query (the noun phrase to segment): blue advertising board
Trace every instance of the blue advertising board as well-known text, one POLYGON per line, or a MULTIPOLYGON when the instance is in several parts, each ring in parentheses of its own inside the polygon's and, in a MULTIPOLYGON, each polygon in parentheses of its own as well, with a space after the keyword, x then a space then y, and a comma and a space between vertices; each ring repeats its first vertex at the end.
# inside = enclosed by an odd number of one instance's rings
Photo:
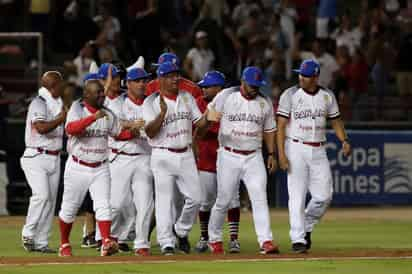
MULTIPOLYGON (((389 205, 412 204, 412 131, 368 131, 354 130, 348 132, 352 146, 352 155, 348 157, 344 156, 341 150, 341 144, 332 131, 328 132, 326 148, 332 171, 334 193, 332 205, 340 206, 359 205, 389 205)), ((287 206, 288 199, 286 178, 286 174, 279 174, 278 179, 278 200, 280 206, 287 206)))

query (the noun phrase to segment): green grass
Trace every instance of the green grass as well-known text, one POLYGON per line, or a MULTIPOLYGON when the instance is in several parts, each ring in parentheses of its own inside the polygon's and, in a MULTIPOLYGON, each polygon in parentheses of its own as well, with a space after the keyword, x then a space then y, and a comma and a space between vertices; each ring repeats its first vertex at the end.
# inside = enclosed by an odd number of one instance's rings
MULTIPOLYGON (((242 262, 213 262, 213 257, 206 253, 205 258, 210 258, 209 262, 166 262, 127 264, 80 265, 4 266, 0 266, 0 273, 92 273, 160 273, 164 274, 179 273, 235 273, 239 274, 244 273, 349 273, 375 274, 382 273, 412 273, 412 260, 405 259, 361 260, 288 261, 242 262)), ((412 216, 410 208, 378 209, 331 209, 313 233, 313 245, 312 254, 347 254, 351 252, 368 251, 382 251, 407 250, 412 252, 412 216)), ((25 218, 19 217, 0 217, 0 233, 2 241, 0 248, 0 261, 9 257, 54 257, 57 255, 46 255, 26 252, 22 249, 20 239, 21 227, 25 218)), ((289 228, 286 210, 273 210, 271 219, 274 236, 280 245, 282 253, 290 253, 290 245, 288 233, 289 228)), ((243 255, 257 255, 258 248, 250 214, 241 215, 240 242, 243 255)), ((99 256, 95 250, 80 248, 81 232, 81 218, 78 218, 71 236, 74 256, 99 256)), ((53 248, 58 246, 58 226, 56 221, 50 243, 53 248)), ((191 234, 191 242, 193 246, 199 236, 198 224, 191 234)), ((153 254, 159 254, 159 250, 153 241, 153 254)), ((229 255, 229 259, 236 259, 236 255, 229 255)), ((115 256, 127 256, 122 254, 115 256)), ((183 258, 184 254, 178 257, 183 258)))

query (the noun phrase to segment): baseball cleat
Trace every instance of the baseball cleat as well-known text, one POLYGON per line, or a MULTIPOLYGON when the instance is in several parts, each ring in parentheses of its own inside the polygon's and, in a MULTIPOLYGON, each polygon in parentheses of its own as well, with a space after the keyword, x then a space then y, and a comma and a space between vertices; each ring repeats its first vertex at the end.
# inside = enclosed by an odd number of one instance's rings
POLYGON ((90 234, 90 235, 85 236, 82 241, 81 247, 84 248, 93 248, 97 247, 98 244, 94 237, 94 234, 90 234))
POLYGON ((101 248, 101 256, 110 256, 118 252, 118 244, 114 241, 110 239, 106 239, 105 238, 104 243, 101 248))
POLYGON ((311 237, 311 232, 306 232, 305 237, 306 243, 307 241, 306 245, 306 249, 308 250, 310 249, 312 244, 311 237))
POLYGON ((216 255, 220 255, 224 254, 223 244, 220 240, 219 242, 213 242, 208 244, 209 248, 210 249, 212 254, 216 255))
POLYGON ((48 246, 46 246, 41 248, 36 248, 32 251, 37 252, 38 252, 46 254, 53 254, 58 252, 54 249, 52 249, 48 246))
POLYGON ((119 243, 118 246, 119 252, 122 253, 126 253, 131 251, 131 250, 127 243, 119 243))
POLYGON ((202 238, 201 238, 198 243, 197 243, 195 247, 195 251, 198 253, 205 253, 209 249, 208 245, 208 241, 206 239, 202 238))
POLYGON ((294 253, 303 254, 303 253, 307 253, 307 249, 306 244, 298 242, 299 243, 293 243, 292 246, 292 250, 294 253))
POLYGON ((150 256, 150 252, 149 248, 140 248, 135 250, 135 255, 138 256, 150 256))
POLYGON ((71 257, 72 255, 71 245, 68 243, 66 243, 60 246, 58 256, 61 257, 71 257))
POLYGON ((174 228, 173 227, 173 231, 177 239, 177 248, 181 251, 186 254, 189 254, 191 249, 190 243, 187 236, 183 237, 178 236, 174 228))
POLYGON ((23 247, 26 251, 31 252, 35 250, 34 241, 34 239, 32 238, 23 236, 22 239, 22 241, 23 247))
POLYGON ((166 256, 170 256, 175 254, 175 249, 172 247, 168 246, 164 248, 161 251, 162 254, 166 256))
POLYGON ((274 245, 272 241, 268 240, 263 243, 260 249, 260 254, 277 254, 279 253, 279 249, 277 245, 274 245))
POLYGON ((240 253, 240 244, 238 240, 236 239, 232 240, 230 240, 228 245, 229 253, 240 253))

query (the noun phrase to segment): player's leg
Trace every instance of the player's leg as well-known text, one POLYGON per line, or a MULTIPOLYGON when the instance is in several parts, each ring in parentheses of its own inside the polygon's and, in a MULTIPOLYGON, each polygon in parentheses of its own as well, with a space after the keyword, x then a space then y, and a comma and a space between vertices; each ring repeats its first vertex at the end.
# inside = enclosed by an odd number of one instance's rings
POLYGON ((239 190, 230 203, 229 208, 227 215, 228 224, 229 228, 229 235, 230 239, 229 244, 229 252, 232 253, 239 253, 240 251, 240 244, 238 238, 239 229, 240 215, 240 201, 239 190))
POLYGON ((97 222, 102 238, 101 256, 108 256, 117 252, 118 251, 118 247, 116 242, 112 240, 111 235, 111 226, 112 222, 110 202, 110 173, 108 164, 103 164, 101 167, 95 168, 91 179, 91 183, 89 189, 93 202, 94 210, 96 214, 96 218, 97 222))
POLYGON ((59 214, 60 238, 61 243, 59 251, 59 256, 71 256, 71 250, 69 238, 74 220, 87 192, 90 182, 91 175, 88 167, 84 167, 76 163, 69 157, 66 164, 64 178, 64 188, 61 208, 59 214))
POLYGON ((297 252, 304 252, 306 242, 305 237, 305 206, 307 191, 307 182, 309 174, 309 168, 307 163, 306 154, 310 154, 310 146, 298 143, 292 142, 288 140, 285 145, 286 154, 289 161, 289 167, 287 180, 289 201, 288 202, 290 229, 290 236, 292 244, 292 248, 297 252))
POLYGON ((220 149, 218 152, 217 163, 217 196, 216 201, 212 209, 209 225, 209 242, 213 253, 223 253, 222 241, 223 227, 225 216, 228 210, 230 203, 237 193, 238 192, 241 172, 241 166, 243 163, 242 159, 238 156, 225 150, 220 149))
POLYGON ((84 213, 83 233, 83 237, 81 247, 84 248, 92 248, 97 246, 97 243, 95 239, 96 231, 96 225, 95 214, 93 208, 93 202, 91 198, 90 193, 91 192, 87 191, 86 196, 83 202, 81 209, 84 213))
POLYGON ((329 162, 327 157, 325 148, 313 148, 312 159, 310 166, 309 192, 311 193, 311 199, 307 206, 305 213, 305 227, 307 246, 309 249, 311 246, 311 242, 310 235, 314 227, 320 220, 325 213, 332 199, 333 189, 332 176, 329 162))
POLYGON ((135 224, 136 237, 134 242, 135 254, 144 256, 150 254, 149 229, 150 231, 151 218, 153 215, 154 210, 153 187, 153 175, 150 169, 150 156, 139 156, 138 168, 135 171, 133 178, 133 200, 137 213, 135 216, 135 224))
POLYGON ((33 251, 35 247, 34 239, 37 235, 38 225, 44 212, 44 209, 49 199, 49 180, 47 164, 50 162, 46 160, 45 155, 39 155, 34 158, 21 158, 21 166, 25 174, 28 183, 31 189, 32 193, 29 203, 29 205, 25 223, 22 230, 23 245, 26 250, 33 251))
POLYGON ((131 194, 131 186, 132 178, 136 165, 133 157, 128 156, 124 155, 119 155, 109 164, 111 181, 110 194, 110 203, 112 211, 112 219, 111 234, 114 238, 119 239, 120 234, 125 224, 121 222, 122 218, 125 214, 124 213, 127 199, 131 194))
MULTIPOLYGON (((119 231, 118 241, 119 245, 119 251, 122 252, 129 252, 131 251, 129 245, 128 247, 127 241, 129 241, 129 235, 131 231, 135 232, 135 221, 137 212, 133 201, 133 197, 132 191, 130 191, 125 200, 125 204, 121 213, 121 225, 119 231)), ((132 239, 133 240, 135 239, 135 235, 132 239)))
POLYGON ((202 199, 201 196, 201 188, 197 169, 193 153, 191 151, 181 154, 177 179, 176 182, 179 190, 185 198, 185 202, 181 214, 175 224, 174 231, 177 237, 179 249, 185 253, 190 253, 190 245, 187 237, 194 223, 200 207, 202 199))
POLYGON ((208 225, 210 218, 210 211, 214 204, 216 199, 217 189, 217 182, 216 173, 209 172, 203 171, 199 171, 199 177, 200 183, 202 190, 202 201, 201 206, 199 212, 200 238, 199 242, 196 245, 195 250, 200 253, 206 252, 208 249, 208 225))
POLYGON ((244 181, 251 201, 254 224, 258 242, 261 249, 260 252, 264 254, 271 253, 278 253, 278 247, 272 243, 272 233, 270 225, 270 221, 266 187, 267 185, 267 176, 263 158, 261 153, 257 152, 256 154, 250 155, 243 165, 243 173, 242 180, 244 181))
POLYGON ((50 160, 49 168, 50 168, 49 172, 48 189, 49 193, 48 195, 49 199, 48 199, 38 225, 38 230, 37 234, 35 238, 35 250, 45 253, 54 253, 56 252, 48 247, 48 240, 51 232, 53 219, 55 212, 57 193, 60 180, 60 157, 53 156, 49 156, 50 160))

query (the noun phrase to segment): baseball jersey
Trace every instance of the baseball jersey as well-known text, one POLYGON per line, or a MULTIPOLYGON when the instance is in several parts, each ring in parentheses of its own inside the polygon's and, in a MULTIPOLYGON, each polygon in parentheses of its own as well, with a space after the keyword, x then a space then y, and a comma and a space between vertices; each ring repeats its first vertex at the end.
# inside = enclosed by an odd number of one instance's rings
POLYGON ((273 107, 270 99, 259 94, 256 98, 252 99, 245 98, 242 94, 239 87, 234 87, 222 90, 207 107, 214 107, 216 111, 221 112, 223 114, 221 119, 218 138, 220 146, 241 150, 256 150, 261 149, 263 136, 263 132, 272 132, 276 130, 276 124, 274 116, 273 107))
MULTIPOLYGON (((126 141, 116 141, 117 147, 122 152, 134 154, 134 153, 147 154, 151 154, 151 148, 147 141, 147 137, 144 131, 144 126, 140 131, 140 136, 126 141)), ((123 103, 121 112, 119 116, 121 120, 126 121, 134 121, 139 119, 143 119, 143 100, 136 101, 130 98, 131 97, 127 97, 123 103)))
MULTIPOLYGON (((198 97, 203 95, 203 93, 201 89, 193 82, 185 78, 181 77, 179 81, 178 86, 179 90, 189 92, 194 98, 198 98, 198 97)), ((158 92, 160 89, 160 83, 158 79, 154 79, 147 84, 146 89, 145 96, 149 96, 155 92, 158 92)))
MULTIPOLYGON (((218 139, 219 123, 215 122, 210 125, 207 133, 202 139, 197 141, 198 149, 198 157, 197 166, 199 170, 211 172, 216 172, 217 151, 218 147, 218 139)), ((206 110, 209 102, 202 96, 197 98, 196 102, 201 112, 204 113, 206 110)))
POLYGON ((296 85, 284 91, 280 98, 277 115, 290 119, 286 129, 286 136, 290 138, 308 142, 322 142, 326 141, 325 131, 327 119, 334 119, 340 117, 340 113, 336 99, 332 91, 319 87, 317 92, 315 94, 311 94, 296 85))
MULTIPOLYGON (((63 137, 64 131, 63 124, 59 125, 53 130, 45 134, 41 134, 37 132, 33 125, 33 123, 42 121, 46 122, 51 121, 56 119, 57 115, 61 112, 63 104, 61 98, 55 99, 49 94, 48 97, 44 91, 41 95, 35 97, 29 106, 27 115, 26 119, 25 136, 25 141, 26 147, 37 148, 42 148, 48 150, 61 150, 62 148, 63 137)), ((49 93, 44 87, 40 89, 42 89, 49 93)))
MULTIPOLYGON (((200 119, 202 115, 192 95, 180 90, 176 98, 168 98, 164 95, 164 100, 167 105, 167 112, 159 133, 153 138, 149 139, 149 143, 152 147, 183 148, 192 144, 192 125, 200 119)), ((160 114, 160 97, 159 93, 155 93, 145 99, 143 106, 143 115, 146 125, 155 119, 160 114)))
POLYGON ((117 117, 115 116, 113 112, 106 108, 101 108, 108 115, 91 123, 79 136, 71 135, 68 129, 71 123, 89 117, 97 111, 86 105, 83 101, 77 100, 72 105, 68 113, 66 121, 66 131, 69 138, 68 139, 67 150, 70 155, 74 155, 81 160, 88 162, 98 162, 107 159, 108 151, 108 136, 118 136, 121 131, 121 127, 117 117))
MULTIPOLYGON (((105 98, 104 105, 106 108, 111 110, 117 118, 121 121, 121 116, 123 105, 124 102, 127 95, 123 93, 118 96, 114 98, 111 98, 107 96, 105 98)), ((115 140, 112 136, 109 136, 108 143, 109 141, 109 148, 118 149, 121 144, 115 140)))

